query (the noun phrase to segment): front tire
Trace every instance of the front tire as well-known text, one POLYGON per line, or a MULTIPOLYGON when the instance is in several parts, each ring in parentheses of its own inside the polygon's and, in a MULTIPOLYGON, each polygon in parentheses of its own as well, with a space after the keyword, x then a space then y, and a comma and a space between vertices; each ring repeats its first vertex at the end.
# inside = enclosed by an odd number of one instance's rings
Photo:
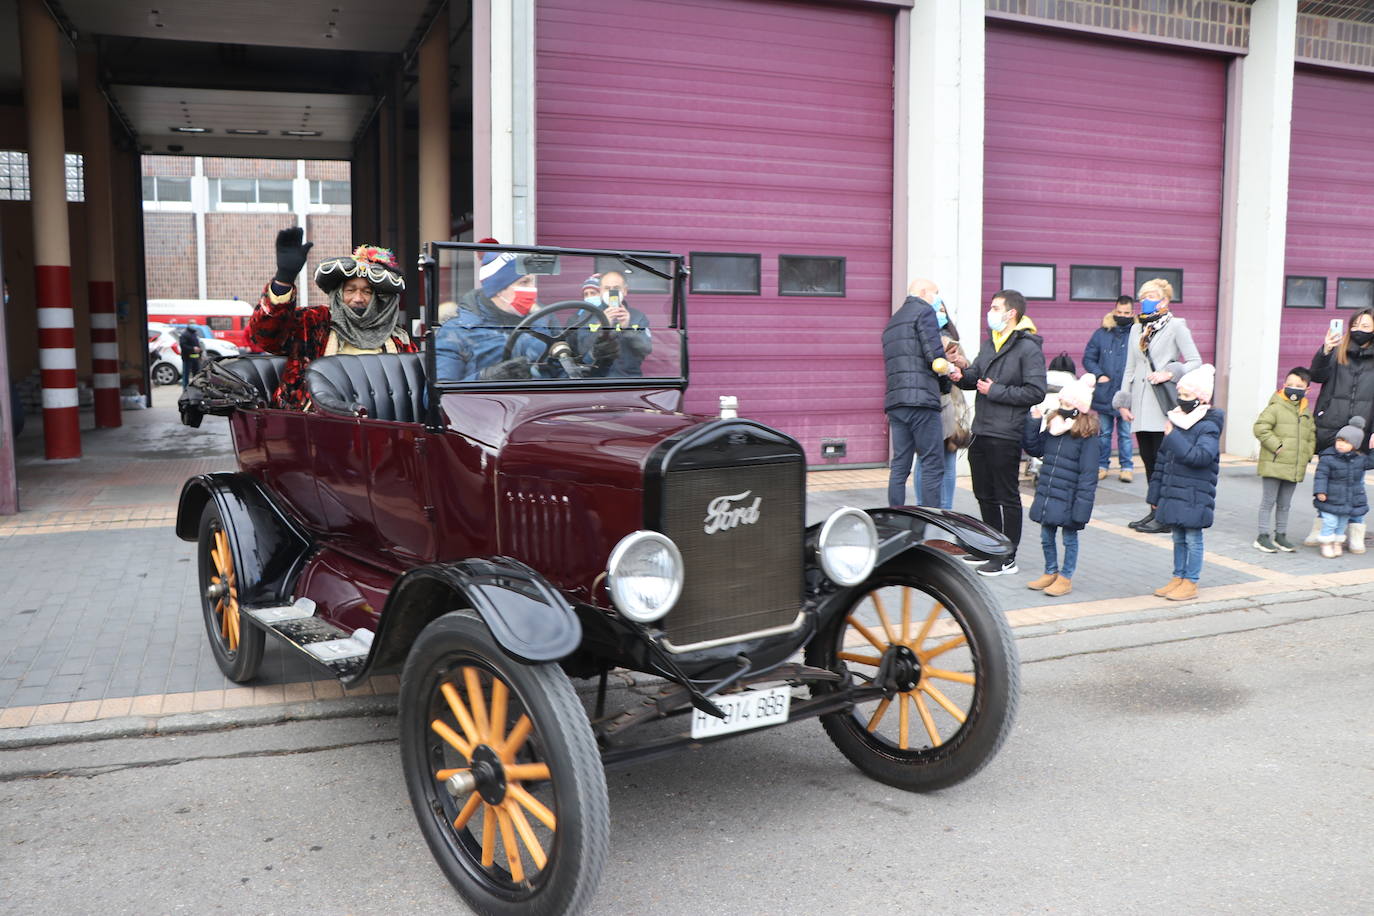
POLYGON ((526 664, 507 656, 474 611, 455 611, 434 621, 418 636, 404 666, 399 704, 402 760, 411 801, 422 832, 439 866, 468 904, 479 913, 531 916, 581 912, 596 890, 609 850, 609 811, 604 771, 588 719, 566 674, 555 664, 526 664))
POLYGON ((219 667, 226 677, 238 684, 256 677, 264 653, 265 633, 254 624, 244 621, 239 602, 239 585, 231 540, 214 501, 208 501, 203 513, 199 531, 197 552, 202 609, 212 652, 219 667))
POLYGON ((866 774, 888 785, 911 791, 928 791, 948 787, 971 777, 991 760, 1011 730, 1019 697, 1019 663, 1015 643, 1005 618, 986 586, 945 554, 919 548, 904 554, 843 595, 841 607, 807 648, 806 663, 840 672, 856 685, 873 684, 880 675, 887 679, 883 696, 821 718, 824 729, 841 753, 866 774))

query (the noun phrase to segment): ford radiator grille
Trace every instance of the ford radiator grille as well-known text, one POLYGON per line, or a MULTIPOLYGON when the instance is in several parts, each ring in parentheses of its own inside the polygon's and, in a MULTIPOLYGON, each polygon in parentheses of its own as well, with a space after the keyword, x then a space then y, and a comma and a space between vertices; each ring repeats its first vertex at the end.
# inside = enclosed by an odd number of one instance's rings
POLYGON ((804 468, 799 459, 772 463, 672 471, 664 475, 662 529, 680 548, 685 568, 685 586, 678 603, 662 622, 670 643, 678 648, 791 626, 799 613, 803 586, 804 468))

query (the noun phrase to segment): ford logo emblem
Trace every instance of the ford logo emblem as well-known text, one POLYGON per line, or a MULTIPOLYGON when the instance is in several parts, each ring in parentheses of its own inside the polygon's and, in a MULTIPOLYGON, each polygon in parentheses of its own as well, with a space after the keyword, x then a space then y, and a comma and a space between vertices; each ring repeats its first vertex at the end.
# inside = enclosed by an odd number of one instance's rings
POLYGON ((761 497, 755 497, 751 503, 744 504, 752 494, 752 490, 737 494, 716 497, 709 502, 703 531, 708 535, 742 525, 751 525, 756 523, 760 516, 761 497))

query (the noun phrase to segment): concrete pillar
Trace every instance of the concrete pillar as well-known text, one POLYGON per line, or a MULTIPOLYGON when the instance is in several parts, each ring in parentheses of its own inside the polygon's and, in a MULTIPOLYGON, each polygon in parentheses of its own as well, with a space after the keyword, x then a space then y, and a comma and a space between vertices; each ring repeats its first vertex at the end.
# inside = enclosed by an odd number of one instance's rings
POLYGON ((893 303, 899 306, 911 278, 925 275, 939 284, 970 358, 981 340, 983 215, 984 61, 985 7, 982 0, 931 0, 898 13, 895 77, 894 244, 893 303))
MULTIPOLYGON (((305 160, 296 160, 296 175, 292 182, 292 209, 296 222, 296 226, 303 229, 305 241, 313 241, 309 236, 309 209, 310 205, 309 182, 305 175, 305 160)), ((312 274, 308 268, 303 273, 303 278, 297 281, 298 308, 304 308, 310 305, 311 282, 312 274)), ((325 258, 332 255, 322 254, 325 258)))
POLYGON ((449 64, 449 10, 445 6, 436 17, 419 51, 419 156, 419 184, 423 191, 419 196, 419 240, 421 245, 434 240, 449 240, 451 233, 451 174, 449 64))
POLYGON ((83 50, 79 56, 79 101, 81 118, 88 261, 88 288, 92 354, 92 381, 96 427, 102 428, 118 427, 122 424, 119 385, 119 349, 116 323, 114 249, 111 191, 111 144, 108 107, 98 83, 98 56, 94 48, 83 50))
POLYGON ((492 236, 505 243, 532 244, 536 242, 535 207, 535 148, 534 91, 535 49, 533 0, 473 0, 474 68, 474 237, 492 236))
POLYGON ((29 145, 29 165, 35 256, 36 296, 46 459, 75 459, 81 456, 73 311, 71 297, 69 233, 65 177, 63 113, 58 30, 41 0, 19 0, 20 47, 29 145))
POLYGON ((197 295, 200 300, 208 299, 208 277, 206 239, 206 215, 209 208, 209 180, 205 174, 203 157, 196 155, 193 159, 193 173, 190 184, 193 221, 196 245, 196 259, 197 295))
POLYGON ((1293 80, 1297 0, 1258 0, 1252 5, 1248 55, 1234 60, 1227 137, 1227 181, 1223 211, 1223 240, 1217 340, 1217 402, 1229 410, 1222 445, 1227 453, 1253 457, 1258 449, 1250 427, 1275 390, 1283 301, 1293 80))

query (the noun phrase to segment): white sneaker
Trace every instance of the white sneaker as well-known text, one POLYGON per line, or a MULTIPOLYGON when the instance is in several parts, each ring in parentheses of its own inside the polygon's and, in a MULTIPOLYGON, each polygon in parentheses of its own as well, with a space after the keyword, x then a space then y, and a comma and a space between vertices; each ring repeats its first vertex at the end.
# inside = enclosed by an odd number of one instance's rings
POLYGON ((1018 573, 1018 569, 1014 556, 1001 560, 989 560, 976 571, 981 575, 991 577, 1018 573))

